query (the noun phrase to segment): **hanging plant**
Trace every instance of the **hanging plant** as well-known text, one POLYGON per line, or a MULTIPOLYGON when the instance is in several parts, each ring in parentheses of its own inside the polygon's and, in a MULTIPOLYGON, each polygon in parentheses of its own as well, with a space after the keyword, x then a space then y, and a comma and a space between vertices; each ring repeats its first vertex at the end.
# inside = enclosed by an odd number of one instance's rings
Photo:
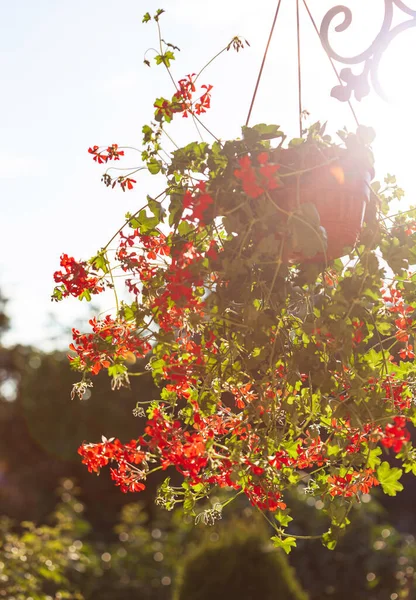
MULTIPOLYGON (((71 366, 83 374, 73 393, 82 398, 94 375, 106 368, 115 388, 129 383, 129 364, 143 358, 161 392, 147 407, 138 400, 135 415, 146 419, 140 437, 130 441, 103 438, 99 443, 84 443, 78 451, 91 473, 109 464, 112 479, 125 492, 140 492, 153 471, 175 469, 184 476, 182 486, 171 486, 169 476, 159 490, 156 502, 169 510, 180 502, 191 515, 198 512, 197 504, 223 488, 245 495, 275 527, 274 543, 289 552, 297 538, 286 530, 291 519, 284 492, 297 485, 322 502, 330 524, 322 539, 332 549, 339 533, 347 524, 350 507, 377 486, 393 497, 401 488, 402 469, 389 466, 390 457, 398 457, 406 471, 416 472, 415 452, 410 439, 409 424, 415 422, 413 340, 416 321, 416 297, 412 268, 416 261, 415 211, 388 216, 389 202, 404 194, 389 175, 382 186, 372 181, 371 129, 360 127, 356 135, 341 132, 341 144, 335 144, 316 123, 303 138, 289 142, 276 124, 242 128, 242 138, 228 141, 194 142, 172 151, 168 160, 162 159, 162 137, 168 122, 181 116, 197 120, 210 106, 212 86, 199 84, 199 75, 189 75, 177 83, 172 99, 159 98, 155 103, 155 122, 144 127, 142 159, 149 172, 165 177, 162 192, 139 209, 93 258, 82 262, 62 254, 60 271, 55 273, 55 301, 71 295, 86 300, 110 287, 115 292, 116 314, 90 320, 90 333, 73 330, 71 366), (131 301, 118 300, 115 274, 124 276, 131 301)), ((94 146, 88 150, 98 164, 121 159, 126 151, 115 144, 104 149, 94 146)), ((103 177, 105 185, 120 185, 124 191, 134 187, 136 171, 114 180, 108 170, 103 177)), ((176 48, 160 39, 161 49, 155 60, 169 69, 176 48)), ((208 523, 220 517, 222 506, 218 503, 202 517, 208 523)), ((224 50, 241 49, 245 42, 236 37, 224 50)), ((153 18, 159 27, 160 10, 153 18)))

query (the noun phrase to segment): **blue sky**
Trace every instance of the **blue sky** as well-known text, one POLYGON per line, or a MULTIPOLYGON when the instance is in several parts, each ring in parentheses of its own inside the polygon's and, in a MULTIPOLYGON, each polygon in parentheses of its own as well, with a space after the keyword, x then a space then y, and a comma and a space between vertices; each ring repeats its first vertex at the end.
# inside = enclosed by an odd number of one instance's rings
MULTIPOLYGON (((46 348, 69 343, 69 335, 63 333, 57 341, 50 339, 56 328, 50 327, 50 316, 66 327, 78 319, 86 319, 87 307, 74 299, 57 305, 50 302, 53 278, 62 251, 79 258, 89 258, 122 223, 125 212, 137 209, 147 194, 160 190, 163 183, 147 174, 139 177, 135 191, 128 193, 106 189, 100 181, 101 170, 87 153, 88 146, 112 144, 139 146, 141 126, 150 120, 154 98, 172 93, 171 84, 161 68, 143 66, 143 53, 158 42, 154 25, 141 25, 142 13, 162 7, 167 11, 161 20, 164 38, 182 48, 173 67, 175 79, 198 70, 237 33, 247 38, 252 46, 237 54, 229 51, 205 73, 200 82, 213 84, 212 108, 205 121, 220 138, 238 135, 245 118, 277 1, 262 0, 256 4, 243 0, 211 0, 205 3, 188 0, 73 0, 67 3, 54 0, 16 0, 0 5, 0 74, 3 92, 0 97, 0 288, 10 300, 8 309, 13 326, 6 338, 7 343, 32 343, 46 348)), ((406 202, 411 202, 415 190, 412 142, 415 125, 410 111, 416 101, 411 72, 405 75, 404 50, 414 54, 416 43, 408 34, 385 62, 385 84, 389 90, 391 85, 401 103, 388 105, 373 95, 356 107, 361 121, 376 128, 378 136, 375 146, 379 173, 395 172, 408 193, 406 202)), ((295 0, 283 0, 281 12, 251 122, 279 123, 292 136, 297 135, 295 0)), ((331 132, 346 126, 353 130, 353 122, 346 106, 329 97, 334 75, 306 15, 302 9, 302 34, 304 107, 311 112, 313 120, 328 120, 331 132)), ((341 49, 364 50, 378 31, 382 16, 381 3, 376 0, 344 2, 354 10, 355 23, 350 32, 334 37, 341 49)), ((182 131, 174 123, 171 134, 179 144, 198 138, 190 122, 188 130, 182 131)), ((318 22, 335 1, 309 0, 309 5, 318 22)), ((139 164, 133 153, 124 160, 127 166, 139 164)))

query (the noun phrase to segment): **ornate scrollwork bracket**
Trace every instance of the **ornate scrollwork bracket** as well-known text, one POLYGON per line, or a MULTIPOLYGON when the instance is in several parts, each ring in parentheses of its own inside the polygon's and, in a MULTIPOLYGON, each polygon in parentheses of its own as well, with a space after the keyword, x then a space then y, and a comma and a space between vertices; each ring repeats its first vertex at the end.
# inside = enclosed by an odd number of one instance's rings
POLYGON ((384 0, 384 17, 381 30, 367 50, 352 57, 346 57, 335 52, 329 41, 329 31, 334 20, 339 15, 343 15, 343 22, 334 27, 336 32, 343 32, 352 24, 352 11, 345 6, 339 5, 329 10, 323 18, 320 30, 321 41, 327 53, 333 60, 346 65, 359 65, 363 63, 362 73, 354 74, 350 67, 344 68, 339 73, 341 79, 345 84, 341 84, 334 87, 331 92, 332 96, 341 101, 348 101, 353 93, 356 99, 360 100, 369 94, 371 89, 370 82, 374 89, 382 98, 386 99, 386 95, 383 90, 378 77, 379 64, 384 53, 394 39, 406 30, 416 27, 416 9, 411 9, 403 0, 384 0), (394 11, 398 10, 411 17, 399 24, 393 26, 394 11))

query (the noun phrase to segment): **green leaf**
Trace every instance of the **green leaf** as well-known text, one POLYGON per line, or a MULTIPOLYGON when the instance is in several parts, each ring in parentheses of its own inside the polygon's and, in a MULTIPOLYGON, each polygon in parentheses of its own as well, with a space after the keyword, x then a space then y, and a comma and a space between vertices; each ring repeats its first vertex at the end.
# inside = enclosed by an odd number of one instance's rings
POLYGON ((156 217, 149 217, 147 214, 145 209, 142 209, 138 215, 130 220, 130 226, 134 229, 139 229, 140 233, 145 234, 154 231, 159 223, 159 219, 156 217))
POLYGON ((157 10, 154 16, 154 20, 157 21, 159 20, 159 17, 166 11, 163 9, 157 9, 157 10))
POLYGON ((178 226, 178 232, 181 236, 186 237, 194 228, 191 224, 186 221, 182 221, 178 226))
POLYGON ((63 297, 63 291, 62 286, 60 287, 56 286, 58 287, 55 287, 51 297, 53 301, 54 300, 57 301, 61 301, 63 297))
POLYGON ((331 524, 335 530, 342 529, 346 527, 350 522, 347 517, 348 511, 348 506, 343 500, 337 498, 333 501, 332 501, 328 508, 328 513, 331 519, 331 524))
POLYGON ((380 334, 383 335, 387 336, 390 335, 392 328, 392 324, 387 322, 377 322, 377 329, 380 334))
POLYGON ((124 365, 116 363, 108 367, 108 375, 111 377, 115 377, 118 375, 122 375, 127 372, 127 367, 124 365))
POLYGON ((402 470, 395 467, 391 468, 388 462, 384 461, 377 470, 377 478, 383 489, 384 493, 390 496, 396 496, 397 492, 402 491, 404 486, 398 481, 402 475, 402 470))
POLYGON ((301 145, 305 143, 305 139, 303 138, 295 138, 291 140, 289 144, 289 147, 296 147, 301 145))
POLYGON ((199 493, 205 490, 205 487, 203 483, 196 483, 198 484, 193 484, 192 487, 194 491, 194 492, 199 493))
POLYGON ((288 526, 288 525, 292 520, 293 522, 293 518, 289 516, 286 512, 279 510, 274 516, 277 521, 284 527, 288 526))
POLYGON ((322 536, 322 544, 327 548, 330 550, 334 550, 337 544, 337 539, 334 535, 333 531, 330 529, 329 531, 322 536))
POLYGON ((160 221, 163 219, 165 212, 160 202, 159 202, 155 200, 149 196, 147 196, 148 206, 153 215, 160 221))
POLYGON ((283 539, 277 536, 273 536, 271 539, 273 543, 273 545, 277 548, 281 548, 286 554, 290 553, 293 547, 296 547, 296 538, 292 537, 287 537, 283 538, 283 539))
POLYGON ((100 252, 94 257, 90 260, 90 264, 94 267, 95 270, 101 270, 105 273, 109 273, 108 265, 108 261, 105 256, 104 253, 100 252))
POLYGON ((150 16, 149 12, 148 12, 144 14, 142 21, 142 23, 146 23, 150 21, 151 20, 151 16, 150 16))
POLYGON ((384 179, 384 182, 388 185, 394 185, 397 183, 396 178, 396 176, 392 175, 389 172, 384 179))
POLYGON ((299 443, 296 439, 292 441, 288 441, 283 443, 282 446, 286 451, 288 454, 290 458, 297 458, 298 454, 297 449, 299 445, 299 443))
POLYGON ((329 457, 332 456, 334 456, 338 454, 342 451, 339 445, 335 444, 329 444, 328 447, 327 453, 329 457))
POLYGON ((371 187, 372 191, 377 195, 381 188, 381 184, 379 181, 375 181, 371 183, 371 187))
POLYGON ((170 49, 163 54, 160 54, 155 56, 155 60, 157 65, 162 64, 169 68, 171 65, 171 61, 176 59, 175 58, 174 54, 170 49))
POLYGON ((169 207, 169 217, 168 221, 170 226, 178 225, 183 212, 183 198, 184 198, 183 194, 173 193, 170 196, 171 199, 169 207))
POLYGON ((143 139, 143 143, 148 143, 152 141, 152 137, 154 133, 153 129, 149 125, 145 125, 142 127, 143 139))
POLYGON ((89 302, 91 299, 91 294, 89 290, 85 288, 79 296, 78 299, 81 301, 85 299, 86 300, 89 302))
POLYGON ((172 120, 172 104, 173 103, 162 97, 155 100, 154 107, 156 108, 155 113, 155 120, 160 123, 164 120, 169 124, 172 120))
POLYGON ((151 158, 147 163, 147 167, 149 171, 152 175, 155 175, 159 173, 161 169, 161 162, 154 158, 151 158))
POLYGON ((131 305, 125 304, 122 305, 122 310, 126 321, 131 321, 135 319, 137 310, 137 305, 134 301, 131 305))
POLYGON ((373 449, 369 452, 369 454, 367 462, 368 467, 374 470, 380 463, 381 462, 379 457, 382 453, 382 449, 378 447, 373 449))
POLYGON ((250 128, 243 125, 242 130, 243 138, 250 143, 254 143, 260 140, 267 140, 274 139, 279 137, 284 138, 286 137, 280 129, 280 125, 269 125, 262 123, 250 128))

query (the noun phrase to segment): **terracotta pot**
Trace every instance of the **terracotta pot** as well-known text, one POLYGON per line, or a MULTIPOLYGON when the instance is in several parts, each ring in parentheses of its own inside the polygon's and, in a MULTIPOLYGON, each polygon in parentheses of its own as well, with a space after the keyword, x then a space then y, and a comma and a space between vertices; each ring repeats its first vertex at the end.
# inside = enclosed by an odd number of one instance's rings
MULTIPOLYGON (((327 235, 326 261, 346 255, 345 249, 355 246, 362 227, 366 206, 370 197, 370 183, 375 174, 365 155, 360 156, 339 148, 329 148, 319 149, 312 146, 307 152, 301 154, 298 149, 279 149, 274 151, 273 160, 282 165, 280 171, 282 186, 273 192, 273 197, 277 204, 287 212, 294 211, 302 203, 311 203, 315 205, 320 217, 320 224, 325 228, 327 235), (291 176, 291 173, 305 170, 303 174, 291 176)), ((287 262, 325 262, 325 254, 320 253, 309 259, 296 252, 290 252, 287 257, 287 262)))

